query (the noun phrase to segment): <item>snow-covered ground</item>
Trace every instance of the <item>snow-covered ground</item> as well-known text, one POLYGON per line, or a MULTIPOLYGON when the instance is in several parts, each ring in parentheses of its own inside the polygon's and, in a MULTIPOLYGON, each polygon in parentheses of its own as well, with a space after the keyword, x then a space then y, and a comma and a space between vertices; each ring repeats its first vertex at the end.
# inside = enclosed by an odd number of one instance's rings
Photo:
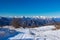
POLYGON ((22 34, 20 33, 13 37, 8 38, 11 40, 18 40, 16 39, 21 40, 19 39, 24 40, 60 40, 60 30, 51 30, 55 28, 55 26, 51 25, 52 26, 48 25, 50 26, 46 26, 34 28, 28 28, 22 29, 24 28, 20 28, 14 29, 19 32, 24 32, 22 34))
POLYGON ((22 28, 15 28, 11 26, 5 26, 2 28, 7 28, 11 30, 16 30, 17 32, 21 32, 23 33, 19 33, 13 37, 7 38, 10 40, 21 40, 19 39, 24 40, 60 40, 60 30, 52 30, 56 28, 55 27, 54 25, 48 25, 50 26, 45 26, 33 28, 24 28, 26 29, 22 28))

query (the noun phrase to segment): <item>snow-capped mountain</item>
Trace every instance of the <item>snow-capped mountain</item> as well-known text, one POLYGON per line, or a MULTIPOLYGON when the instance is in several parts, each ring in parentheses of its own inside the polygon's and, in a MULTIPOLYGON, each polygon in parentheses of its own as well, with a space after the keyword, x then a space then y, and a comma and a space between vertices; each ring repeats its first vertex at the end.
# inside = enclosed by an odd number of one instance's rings
MULTIPOLYGON (((59 30, 53 30, 53 29, 56 29, 56 27, 54 26, 54 24, 57 24, 60 23, 60 18, 57 17, 55 17, 56 18, 52 17, 51 19, 50 17, 46 17, 44 16, 42 17, 42 16, 36 16, 36 17, 25 17, 25 16, 22 16, 22 17, 11 17, 11 18, 10 17, 0 17, 0 26, 3 26, 3 28, 7 28, 8 30, 2 29, 2 28, 0 28, 0 31, 2 31, 0 34, 0 36, 2 33, 8 33, 8 34, 6 34, 8 38, 9 37, 8 39, 10 40, 14 40, 15 39, 15 40, 18 39, 18 40, 23 39, 24 40, 26 39, 26 40, 60 40, 60 34, 59 33, 60 33, 60 29, 59 30), (16 32, 21 32, 14 36, 14 37, 10 37, 10 34, 12 31, 10 31, 10 30, 15 30, 13 32, 16 31, 16 32), (16 23, 19 23, 19 28, 14 28, 13 26, 11 26, 11 21, 14 23, 15 22, 15 25, 16 23), (27 27, 25 29, 20 27, 27 27), (46 26, 46 25, 49 25, 49 26, 46 26), (30 26, 31 28, 29 28, 30 26), (34 28, 32 28, 33 26, 34 28), (9 29, 11 29, 9 30, 9 29), (5 32, 5 31, 7 31, 5 32), (13 20, 13 21, 12 20, 13 20), (52 26, 51 25, 52 25, 52 26), (13 27, 13 28, 12 27, 13 27), (4 32, 3 31, 4 31, 4 32)), ((5 38, 6 36, 2 37, 2 39, 5 38)), ((1 37, 0 38, 1 39, 1 37)))
MULTIPOLYGON (((38 26, 43 26, 43 25, 53 25, 54 23, 57 23, 60 22, 60 18, 57 17, 47 17, 47 16, 20 16, 20 17, 15 16, 15 17, 2 17, 0 16, 0 25, 4 24, 4 25, 11 25, 10 23, 11 23, 12 19, 14 19, 14 18, 18 21, 17 23, 19 23, 20 25, 24 25, 25 24, 26 26, 37 26, 38 27, 38 26), (19 19, 19 20, 16 19, 19 19), (23 23, 25 23, 23 24, 23 23)), ((14 21, 14 20, 13 20, 14 21)))

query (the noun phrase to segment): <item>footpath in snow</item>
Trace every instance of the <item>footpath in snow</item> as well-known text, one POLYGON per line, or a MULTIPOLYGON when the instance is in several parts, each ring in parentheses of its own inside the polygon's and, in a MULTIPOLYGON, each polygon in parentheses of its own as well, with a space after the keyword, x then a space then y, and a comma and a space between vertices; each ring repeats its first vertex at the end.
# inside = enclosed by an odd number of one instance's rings
POLYGON ((34 28, 27 28, 23 29, 23 28, 14 29, 19 32, 23 32, 21 35, 20 33, 13 37, 9 38, 11 40, 15 39, 15 40, 19 39, 17 40, 21 39, 26 40, 60 40, 60 30, 51 30, 56 27, 52 25, 50 26, 46 26, 34 28))

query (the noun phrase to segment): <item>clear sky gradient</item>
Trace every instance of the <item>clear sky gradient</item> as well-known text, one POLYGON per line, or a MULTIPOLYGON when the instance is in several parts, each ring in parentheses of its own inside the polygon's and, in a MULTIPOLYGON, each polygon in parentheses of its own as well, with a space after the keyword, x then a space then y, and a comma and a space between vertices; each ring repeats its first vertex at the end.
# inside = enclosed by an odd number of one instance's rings
POLYGON ((0 0, 0 16, 60 16, 60 0, 0 0))

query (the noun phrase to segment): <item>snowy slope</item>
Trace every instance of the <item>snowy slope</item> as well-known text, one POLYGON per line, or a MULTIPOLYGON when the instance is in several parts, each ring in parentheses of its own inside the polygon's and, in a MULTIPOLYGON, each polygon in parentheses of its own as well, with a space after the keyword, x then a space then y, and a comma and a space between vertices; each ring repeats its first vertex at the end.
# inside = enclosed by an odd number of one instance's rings
POLYGON ((60 40, 60 30, 56 30, 52 31, 53 30, 44 32, 44 35, 46 35, 46 38, 53 40, 60 40))
POLYGON ((25 29, 21 28, 15 29, 16 31, 23 32, 23 34, 19 34, 13 37, 9 38, 10 40, 17 39, 25 39, 38 40, 60 40, 60 30, 53 30, 51 29, 56 28, 52 25, 50 26, 46 26, 35 28, 27 28, 25 29))

